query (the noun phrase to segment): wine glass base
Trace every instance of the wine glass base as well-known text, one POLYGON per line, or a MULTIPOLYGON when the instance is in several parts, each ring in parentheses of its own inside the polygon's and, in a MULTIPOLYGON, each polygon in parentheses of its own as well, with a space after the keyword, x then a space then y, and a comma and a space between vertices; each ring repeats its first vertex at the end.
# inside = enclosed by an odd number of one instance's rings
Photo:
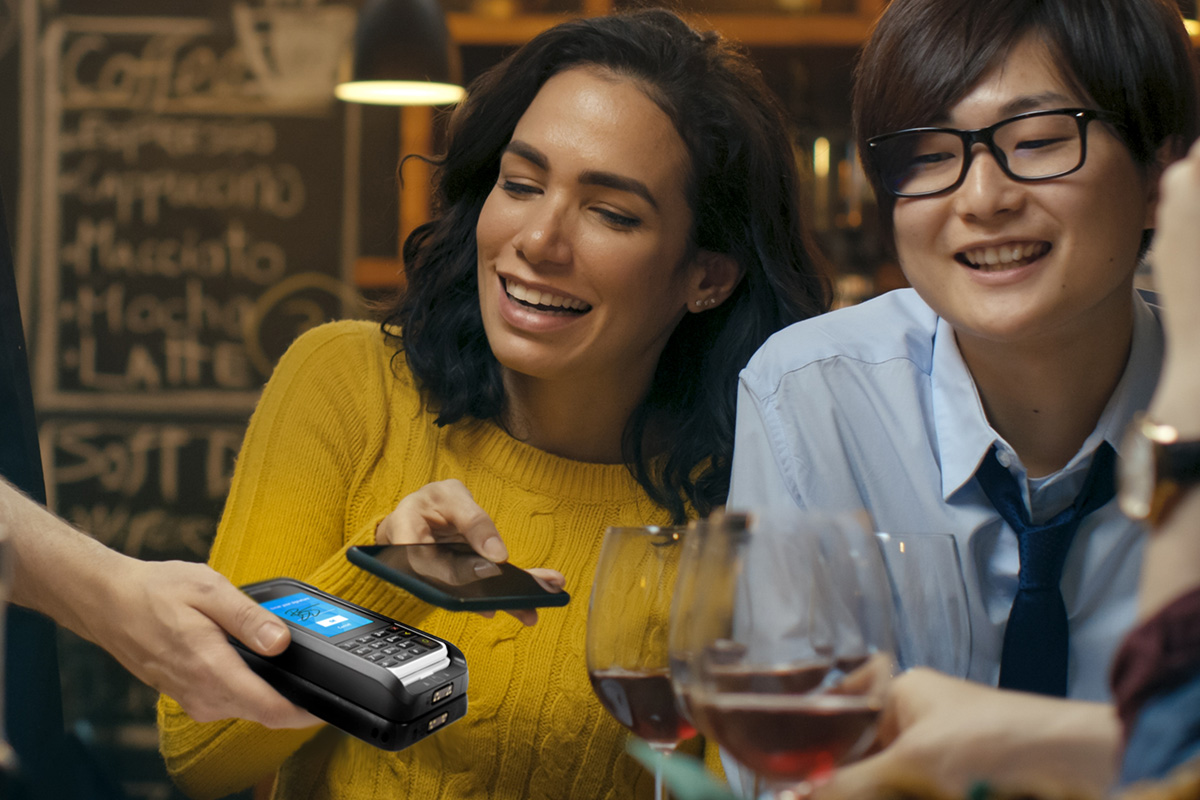
POLYGON ((812 796, 813 788, 811 784, 805 783, 798 786, 780 791, 776 797, 776 800, 807 800, 812 796))
POLYGON ((816 787, 814 783, 807 781, 781 786, 766 780, 756 780, 755 789, 755 797, 759 800, 809 800, 812 796, 816 787))

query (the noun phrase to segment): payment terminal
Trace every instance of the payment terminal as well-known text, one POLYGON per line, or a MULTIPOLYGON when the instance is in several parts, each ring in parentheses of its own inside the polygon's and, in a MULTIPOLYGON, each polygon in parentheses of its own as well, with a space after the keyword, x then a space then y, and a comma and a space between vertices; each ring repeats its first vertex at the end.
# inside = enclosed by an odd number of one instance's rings
POLYGON ((292 579, 280 578, 243 586, 242 590, 286 622, 291 632, 291 644, 282 654, 263 658, 235 640, 230 639, 249 666, 288 699, 336 727, 382 749, 396 751, 404 748, 466 715, 468 672, 464 655, 453 644, 292 579))

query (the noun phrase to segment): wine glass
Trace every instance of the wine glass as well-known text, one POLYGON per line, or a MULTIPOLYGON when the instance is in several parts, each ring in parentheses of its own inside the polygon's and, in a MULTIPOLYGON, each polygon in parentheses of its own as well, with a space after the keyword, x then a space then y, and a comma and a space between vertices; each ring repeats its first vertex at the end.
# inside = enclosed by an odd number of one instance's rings
POLYGON ((923 665, 960 678, 968 677, 971 652, 971 632, 965 588, 955 536, 941 533, 908 535, 878 533, 876 537, 883 555, 892 595, 898 663, 901 670, 923 665))
POLYGON ((696 656, 699 647, 695 640, 704 641, 705 630, 695 613, 699 606, 696 596, 697 592, 702 592, 706 576, 700 573, 715 560, 702 557, 702 550, 708 545, 709 536, 716 538, 726 530, 726 525, 709 525, 707 520, 697 520, 690 525, 682 546, 676 582, 670 609, 668 631, 668 657, 670 681, 679 712, 700 732, 706 732, 703 722, 697 718, 691 699, 691 695, 696 676, 695 670, 696 656))
MULTIPOLYGON (((668 646, 670 678, 679 711, 698 732, 713 740, 713 735, 692 700, 698 682, 698 655, 708 643, 722 637, 719 624, 701 612, 704 608, 701 596, 713 579, 721 576, 731 552, 732 537, 740 535, 748 524, 746 515, 717 512, 712 518, 695 521, 689 527, 683 547, 670 615, 668 646)), ((732 786, 740 784, 745 766, 740 764, 736 770, 726 765, 726 777, 732 786)), ((759 795, 760 777, 750 773, 745 787, 753 798, 759 795)))
MULTIPOLYGON (((694 727, 679 713, 669 679, 667 645, 670 606, 686 531, 680 527, 644 526, 640 527, 610 527, 605 533, 591 593, 586 634, 586 657, 591 685, 602 705, 622 724, 660 753, 670 753, 679 741, 695 735, 694 727)), ((655 769, 655 800, 664 798, 661 770, 655 769)))
POLYGON ((707 536, 698 556, 704 561, 694 578, 704 589, 693 593, 691 646, 695 649, 691 667, 689 700, 702 729, 731 756, 758 776, 761 784, 776 798, 803 796, 837 767, 861 756, 873 740, 874 730, 894 668, 890 593, 879 547, 859 515, 787 511, 743 515, 727 514, 709 519, 708 526, 723 526, 722 534, 707 536))

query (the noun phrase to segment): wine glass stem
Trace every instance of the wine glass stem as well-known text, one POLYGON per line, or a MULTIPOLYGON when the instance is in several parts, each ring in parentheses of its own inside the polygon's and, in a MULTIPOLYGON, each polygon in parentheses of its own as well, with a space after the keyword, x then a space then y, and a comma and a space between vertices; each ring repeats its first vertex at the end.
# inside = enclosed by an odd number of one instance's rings
POLYGON ((660 743, 648 742, 646 743, 662 757, 655 764, 654 776, 655 780, 655 800, 667 800, 668 796, 664 785, 662 771, 662 760, 674 750, 675 744, 666 744, 660 743))

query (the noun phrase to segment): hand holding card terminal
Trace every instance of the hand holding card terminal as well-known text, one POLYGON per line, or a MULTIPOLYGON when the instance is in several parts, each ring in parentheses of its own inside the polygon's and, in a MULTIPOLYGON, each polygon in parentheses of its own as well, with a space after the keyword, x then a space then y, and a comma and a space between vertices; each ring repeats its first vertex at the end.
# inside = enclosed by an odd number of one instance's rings
POLYGON ((292 579, 281 578, 241 587, 250 596, 284 620, 292 631, 292 644, 277 657, 262 657, 234 640, 235 647, 252 669, 293 702, 335 726, 385 750, 400 750, 466 714, 467 667, 462 653, 450 643, 292 579))

